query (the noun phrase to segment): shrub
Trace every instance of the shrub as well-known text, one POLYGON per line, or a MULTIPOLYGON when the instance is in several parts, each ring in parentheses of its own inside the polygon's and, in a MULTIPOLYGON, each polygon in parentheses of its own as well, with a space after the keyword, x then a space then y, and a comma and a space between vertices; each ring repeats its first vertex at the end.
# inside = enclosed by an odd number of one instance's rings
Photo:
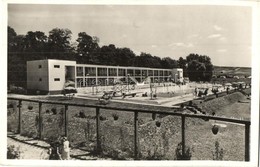
POLYGON ((113 112, 112 117, 115 119, 113 120, 118 120, 119 117, 118 114, 114 113, 113 112))
POLYGON ((188 146, 187 145, 183 154, 182 149, 182 142, 181 142, 179 143, 178 144, 178 145, 175 151, 175 160, 190 160, 192 156, 190 147, 188 146))
POLYGON ((86 118, 86 116, 84 112, 82 111, 79 112, 79 117, 82 118, 86 118))
POLYGON ((10 108, 14 108, 14 106, 11 102, 11 104, 8 104, 7 108, 9 109, 10 108))
POLYGON ((14 145, 10 145, 9 147, 8 145, 7 152, 7 159, 20 159, 21 152, 19 147, 14 148, 16 147, 14 145))
POLYGON ((160 127, 161 126, 161 122, 157 121, 155 122, 157 123, 155 123, 157 127, 160 127))
POLYGON ((51 110, 54 116, 55 115, 57 114, 57 109, 56 108, 52 108, 51 110))
POLYGON ((99 118, 102 122, 103 121, 108 119, 104 116, 100 116, 99 118))
POLYGON ((46 111, 46 114, 49 114, 50 112, 50 110, 48 108, 46 111))
POLYGON ((28 107, 28 111, 29 109, 31 111, 33 108, 33 106, 29 105, 28 107))
POLYGON ((63 115, 64 113, 64 108, 62 108, 61 107, 60 112, 59 114, 63 115))
POLYGON ((219 143, 218 141, 215 141, 215 151, 212 151, 213 156, 213 160, 223 160, 223 156, 224 152, 223 153, 223 148, 220 148, 219 143))

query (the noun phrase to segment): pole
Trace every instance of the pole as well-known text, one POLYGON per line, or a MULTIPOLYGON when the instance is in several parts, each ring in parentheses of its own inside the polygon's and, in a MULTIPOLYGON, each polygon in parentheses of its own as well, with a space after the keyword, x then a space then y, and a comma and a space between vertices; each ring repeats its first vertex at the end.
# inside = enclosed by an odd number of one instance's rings
POLYGON ((42 109, 42 104, 43 103, 39 102, 39 121, 38 125, 39 131, 39 139, 42 139, 42 113, 41 115, 42 109))
POLYGON ((19 113, 18 118, 19 116, 18 120, 19 118, 18 127, 18 134, 21 134, 22 128, 22 124, 21 111, 22 104, 22 100, 19 100, 19 103, 17 107, 18 107, 18 111, 19 113))
POLYGON ((184 156, 185 152, 185 116, 182 115, 181 118, 182 116, 182 156, 184 156))
POLYGON ((246 123, 248 124, 245 124, 245 161, 249 161, 250 159, 250 124, 246 123))
POLYGON ((100 132, 100 109, 98 106, 96 109, 96 138, 97 142, 96 140, 97 144, 97 148, 96 149, 97 153, 100 153, 101 151, 101 147, 100 132))
POLYGON ((65 105, 64 118, 65 116, 65 136, 68 137, 68 112, 67 114, 68 110, 68 105, 65 105))
POLYGON ((138 112, 136 112, 138 111, 134 112, 134 157, 137 161, 138 157, 138 112))

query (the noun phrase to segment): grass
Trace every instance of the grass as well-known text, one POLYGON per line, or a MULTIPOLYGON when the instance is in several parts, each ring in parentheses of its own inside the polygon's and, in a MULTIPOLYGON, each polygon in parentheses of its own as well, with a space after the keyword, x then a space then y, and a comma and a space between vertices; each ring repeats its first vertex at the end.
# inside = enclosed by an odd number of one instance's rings
MULTIPOLYGON (((191 160, 213 160, 212 152, 215 148, 215 144, 216 140, 220 143, 220 147, 224 149, 223 160, 236 160, 240 161, 244 160, 244 127, 227 123, 227 127, 220 128, 218 135, 214 135, 211 131, 214 122, 210 121, 205 121, 201 119, 195 119, 187 118, 186 123, 186 143, 191 149, 192 155, 191 160)), ((172 116, 158 117, 153 120, 152 114, 139 113, 139 143, 141 156, 143 159, 156 158, 173 160, 175 155, 175 150, 179 142, 181 142, 181 118, 172 116)), ((101 122, 101 129, 100 129, 102 148, 104 154, 116 157, 114 159, 124 159, 133 156, 133 147, 134 133, 133 120, 134 114, 130 112, 123 112, 105 109, 100 109, 101 117, 107 118, 101 122), (116 115, 120 118, 115 122, 113 115, 116 115)), ((95 108, 86 108, 70 106, 68 114, 69 120, 69 139, 73 147, 79 146, 88 150, 95 150, 96 135, 95 108), (81 110, 87 118, 75 117, 81 110)), ((217 111, 217 115, 222 115, 238 117, 250 118, 250 103, 238 103, 237 99, 228 101, 226 97, 221 97, 213 101, 203 102, 204 108, 206 107, 211 110, 217 111), (217 104, 222 104, 223 101, 223 107, 217 104)), ((43 112, 43 134, 44 138, 54 138, 65 134, 63 128, 64 122, 61 114, 53 115, 52 112, 48 113, 43 112)), ((22 109, 23 127, 22 125, 23 133, 34 137, 37 136, 37 124, 35 124, 35 116, 37 115, 38 103, 23 102, 22 109), (28 112, 27 105, 33 106, 33 110, 28 112)), ((17 115, 17 109, 10 108, 11 115, 8 118, 9 130, 16 129, 18 120, 17 115)), ((42 104, 42 111, 50 110, 55 107, 58 112, 65 106, 58 105, 42 104)), ((131 104, 124 104, 125 107, 138 108, 158 109, 158 107, 152 106, 137 105, 131 104)), ((98 103, 95 101, 73 98, 70 102, 81 103, 98 103)), ((48 97, 47 100, 65 100, 60 97, 48 97)), ((233 95, 243 101, 244 95, 233 95)), ((114 102, 108 105, 114 106, 123 104, 114 102)), ((160 107, 162 112, 166 108, 160 107)))

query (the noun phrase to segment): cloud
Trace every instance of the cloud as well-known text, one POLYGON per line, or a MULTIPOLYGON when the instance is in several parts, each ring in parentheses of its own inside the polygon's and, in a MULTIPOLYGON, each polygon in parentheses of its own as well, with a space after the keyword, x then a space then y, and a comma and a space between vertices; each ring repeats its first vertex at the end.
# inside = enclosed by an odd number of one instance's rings
POLYGON ((227 39, 226 37, 220 37, 219 40, 224 42, 228 40, 227 39))
POLYGON ((224 29, 222 27, 215 25, 213 26, 216 31, 222 31, 224 29))
POLYGON ((152 48, 156 48, 158 46, 156 45, 151 45, 152 48))
POLYGON ((190 38, 195 38, 200 36, 197 34, 193 34, 187 37, 190 38))
POLYGON ((188 43, 179 42, 175 43, 172 43, 167 46, 171 47, 191 47, 195 46, 191 43, 188 43))
POLYGON ((218 38, 222 36, 221 34, 212 34, 207 37, 209 38, 218 38))
POLYGON ((227 52, 227 49, 218 49, 217 52, 223 52, 221 53, 226 52, 227 52))

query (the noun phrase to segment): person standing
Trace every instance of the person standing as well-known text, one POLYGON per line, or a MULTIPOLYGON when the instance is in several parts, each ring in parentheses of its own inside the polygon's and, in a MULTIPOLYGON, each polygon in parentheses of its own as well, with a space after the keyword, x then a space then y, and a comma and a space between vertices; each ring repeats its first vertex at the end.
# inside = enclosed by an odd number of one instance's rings
POLYGON ((61 158, 63 160, 69 160, 70 158, 70 153, 69 142, 67 138, 68 137, 63 137, 62 139, 62 143, 61 158))

